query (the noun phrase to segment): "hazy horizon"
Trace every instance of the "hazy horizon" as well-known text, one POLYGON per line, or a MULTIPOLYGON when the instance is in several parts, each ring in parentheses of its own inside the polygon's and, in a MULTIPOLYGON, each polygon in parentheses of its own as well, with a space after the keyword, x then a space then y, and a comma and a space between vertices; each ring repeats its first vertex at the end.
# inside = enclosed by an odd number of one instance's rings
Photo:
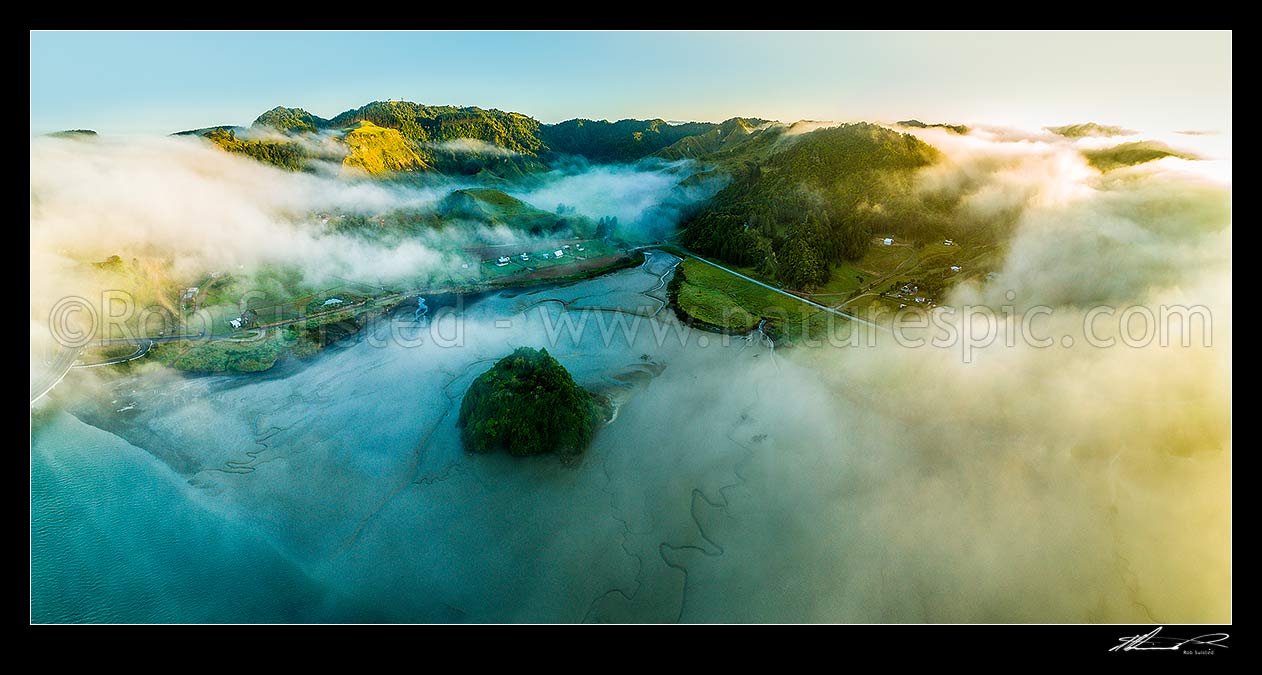
POLYGON ((1009 125, 1029 128, 1091 121, 1156 131, 1194 130, 1231 133, 1231 32, 624 32, 620 31, 548 32, 35 32, 31 33, 31 134, 86 127, 107 134, 167 133, 224 124, 249 125, 258 114, 279 105, 302 108, 326 118, 375 100, 407 100, 433 105, 473 106, 525 113, 548 124, 574 118, 718 122, 736 116, 781 120, 892 121, 915 118, 930 122, 1009 125))

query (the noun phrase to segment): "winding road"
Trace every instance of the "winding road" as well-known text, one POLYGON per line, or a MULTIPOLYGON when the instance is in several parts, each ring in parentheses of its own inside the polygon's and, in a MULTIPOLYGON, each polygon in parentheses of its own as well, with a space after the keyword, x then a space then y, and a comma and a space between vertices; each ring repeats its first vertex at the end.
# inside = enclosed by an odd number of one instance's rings
POLYGON ((823 305, 762 282, 689 252, 692 257, 699 261, 739 277, 759 286, 784 296, 789 297, 821 310, 858 323, 890 333, 890 329, 831 307, 823 305))
POLYGON ((31 384, 31 392, 30 401, 32 405, 43 397, 64 379, 65 375, 70 371, 75 361, 83 350, 82 347, 64 349, 58 352, 49 365, 49 370, 44 376, 31 384))

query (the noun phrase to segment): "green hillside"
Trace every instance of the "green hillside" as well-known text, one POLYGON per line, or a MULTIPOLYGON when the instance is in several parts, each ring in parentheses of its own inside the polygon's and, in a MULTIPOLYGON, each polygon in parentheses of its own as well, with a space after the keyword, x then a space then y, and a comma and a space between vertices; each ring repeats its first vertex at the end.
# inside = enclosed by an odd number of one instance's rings
POLYGON ((246 156, 287 170, 298 171, 306 167, 308 158, 301 146, 297 143, 264 139, 243 139, 238 137, 235 129, 214 128, 199 134, 225 151, 246 156))
POLYGON ((916 119, 898 121, 895 125, 907 128, 942 128, 957 134, 965 135, 969 133, 969 127, 962 125, 954 125, 943 123, 928 124, 916 119))
POLYGON ((659 155, 679 153, 683 157, 695 158, 719 170, 737 174, 751 163, 760 164, 765 163, 775 155, 785 150, 797 140, 821 123, 802 120, 789 124, 744 118, 736 118, 723 123, 737 125, 729 134, 722 137, 716 148, 702 154, 694 155, 685 152, 685 148, 707 149, 699 137, 683 138, 675 147, 663 150, 659 155))
POLYGON ((769 123, 764 120, 753 118, 732 118, 703 133, 687 136, 656 152, 656 156, 671 160, 686 159, 696 159, 737 148, 769 123))
POLYGON ((213 132, 230 132, 239 133, 246 132, 248 128, 237 125, 219 125, 171 133, 171 136, 195 136, 204 137, 213 132))
POLYGON ((538 135, 540 124, 537 120, 519 113, 472 107, 433 106, 403 101, 378 101, 337 115, 329 122, 330 126, 339 128, 352 126, 361 121, 368 121, 378 126, 398 130, 405 138, 418 146, 418 151, 424 152, 424 145, 459 139, 476 139, 518 154, 534 156, 545 147, 538 135))
POLYGON ((297 132, 316 132, 329 126, 329 120, 318 117, 300 108, 290 108, 278 106, 259 116, 253 123, 253 127, 270 128, 284 133, 297 132))
POLYGON ((1175 157, 1192 160, 1199 158, 1194 155, 1174 150, 1165 144, 1157 141, 1137 141, 1106 148, 1081 151, 1091 166, 1103 172, 1127 166, 1131 166, 1152 161, 1166 157, 1175 157))
POLYGON ((1096 137, 1106 137, 1132 135, 1138 132, 1117 126, 1099 124, 1091 122, 1054 127, 1045 127, 1049 132, 1069 138, 1096 137))
POLYGON ((51 137, 64 138, 90 138, 98 135, 95 130, 87 129, 71 129, 46 134, 51 137))
POLYGON ((438 203, 437 212, 444 220, 465 219, 495 225, 501 225, 532 234, 556 234, 564 232, 573 232, 578 235, 589 237, 596 227, 589 219, 575 214, 559 214, 545 211, 520 200, 499 190, 488 188, 470 188, 454 191, 438 203))
MULTIPOLYGON (((301 108, 278 106, 256 117, 251 128, 272 130, 295 136, 327 132, 344 138, 345 129, 357 130, 364 121, 383 129, 395 130, 418 159, 416 166, 448 175, 476 176, 490 171, 489 178, 513 180, 546 170, 548 162, 563 156, 577 155, 593 162, 629 162, 657 154, 668 159, 690 158, 724 151, 765 124, 765 120, 736 118, 721 125, 707 122, 668 123, 662 119, 609 121, 578 119, 547 125, 521 113, 474 107, 434 106, 405 101, 376 101, 325 120, 301 108)), ((179 133, 209 137, 214 132, 230 132, 245 141, 245 128, 221 125, 179 133)), ((262 161, 277 162, 271 151, 249 150, 265 156, 262 161)), ((221 135, 211 139, 229 150, 221 135)), ((394 154, 401 158, 405 153, 396 147, 394 154)), ((230 151, 243 152, 236 144, 230 151)))
MULTIPOLYGON (((939 159, 939 151, 908 134, 902 134, 874 124, 858 123, 817 130, 775 143, 763 143, 771 154, 767 160, 747 159, 733 170, 733 181, 710 200, 687 224, 682 239, 686 246, 734 264, 752 267, 792 288, 811 288, 827 282, 831 266, 863 256, 875 231, 937 236, 939 224, 927 222, 923 207, 910 199, 913 172, 939 159)), ((747 157, 757 157, 746 148, 747 157)))
POLYGON ((378 176, 401 172, 424 170, 429 167, 412 145, 405 140, 397 130, 380 127, 368 121, 363 121, 354 127, 346 131, 341 140, 347 146, 348 152, 342 162, 343 170, 360 171, 372 176, 378 176))
POLYGON ((602 120, 575 119, 552 125, 544 125, 539 128, 540 137, 553 152, 581 156, 595 162, 628 162, 651 155, 686 137, 705 133, 716 127, 714 123, 698 122, 670 124, 661 119, 647 120, 626 119, 613 122, 602 120))

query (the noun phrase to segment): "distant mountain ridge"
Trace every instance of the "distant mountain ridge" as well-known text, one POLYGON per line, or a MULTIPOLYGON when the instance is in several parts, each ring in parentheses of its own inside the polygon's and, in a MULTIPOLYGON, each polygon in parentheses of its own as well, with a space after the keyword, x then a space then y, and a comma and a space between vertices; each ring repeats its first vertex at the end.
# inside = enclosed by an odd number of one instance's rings
POLYGON ((720 125, 708 122, 690 122, 672 125, 659 118, 650 120, 625 119, 614 122, 602 120, 574 119, 551 125, 542 125, 539 130, 540 137, 554 153, 582 156, 595 162, 627 162, 649 156, 687 137, 703 134, 720 125))
MULTIPOLYGON (((230 124, 175 133, 207 137, 225 149, 246 154, 290 169, 295 168, 289 152, 280 163, 274 161, 281 155, 270 144, 291 143, 297 153, 305 152, 303 138, 319 135, 347 145, 343 164, 363 168, 373 176, 421 171, 470 176, 483 175, 489 180, 518 177, 547 169, 548 165, 570 155, 596 163, 629 162, 649 157, 685 139, 730 126, 733 121, 718 124, 707 122, 669 123, 661 119, 616 121, 577 119, 547 125, 525 114, 473 106, 427 105, 410 101, 375 101, 325 119, 302 108, 278 106, 260 114, 248 128, 230 124), (389 132, 371 140, 362 131, 364 123, 396 132, 410 151, 406 153, 389 132), (266 144, 260 147, 241 145, 254 139, 266 144), (393 156, 396 161, 368 159, 384 155, 393 156), (390 149, 375 147, 374 140, 391 145, 390 149)), ((685 157, 709 151, 713 141, 706 138, 695 148, 679 151, 667 156, 685 157)), ((762 125, 764 120, 747 120, 762 125)))
POLYGON ((1136 134, 1136 131, 1113 125, 1104 125, 1092 122, 1052 127, 1045 127, 1046 130, 1058 135, 1069 138, 1100 137, 1127 136, 1136 134))
POLYGON ((939 123, 929 124, 916 119, 898 121, 895 125, 910 128, 919 128, 923 129, 932 128, 941 128, 962 135, 969 133, 969 127, 962 125, 955 125, 944 123, 939 123))
MULTIPOLYGON (((696 173, 681 180, 676 190, 682 196, 717 178, 727 186, 699 201, 683 199, 671 206, 682 220, 684 245, 729 262, 751 266, 793 288, 811 288, 827 281, 831 267, 862 255, 875 231, 936 237, 944 227, 941 214, 928 212, 908 198, 913 172, 938 160, 939 151, 911 135, 874 123, 837 124, 805 121, 788 124, 761 119, 737 117, 721 122, 668 123, 662 119, 612 121, 577 119, 546 125, 525 114, 473 107, 433 106, 403 101, 376 101, 326 119, 300 108, 276 107, 260 115, 246 132, 219 127, 200 134, 224 148, 290 169, 303 170, 303 161, 341 161, 342 171, 383 178, 429 172, 470 179, 486 188, 453 191, 438 207, 443 217, 516 224, 535 234, 576 227, 582 231, 593 227, 521 203, 493 187, 578 159, 596 163, 693 160, 699 163, 696 173)), ((955 133, 969 132, 959 125, 930 125, 910 119, 900 125, 921 128, 940 126, 955 133)))

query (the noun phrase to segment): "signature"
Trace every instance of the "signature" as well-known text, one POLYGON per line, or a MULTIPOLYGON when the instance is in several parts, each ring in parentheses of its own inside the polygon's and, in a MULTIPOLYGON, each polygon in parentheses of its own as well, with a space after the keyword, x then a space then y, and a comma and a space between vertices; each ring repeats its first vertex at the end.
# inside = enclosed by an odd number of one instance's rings
POLYGON ((1112 647, 1109 651, 1137 651, 1160 650, 1177 651, 1186 645, 1218 647, 1229 647, 1221 642, 1230 636, 1225 633, 1214 633, 1202 635, 1194 638, 1175 638, 1158 636, 1163 627, 1158 627, 1147 634, 1120 638, 1120 643, 1112 647))

